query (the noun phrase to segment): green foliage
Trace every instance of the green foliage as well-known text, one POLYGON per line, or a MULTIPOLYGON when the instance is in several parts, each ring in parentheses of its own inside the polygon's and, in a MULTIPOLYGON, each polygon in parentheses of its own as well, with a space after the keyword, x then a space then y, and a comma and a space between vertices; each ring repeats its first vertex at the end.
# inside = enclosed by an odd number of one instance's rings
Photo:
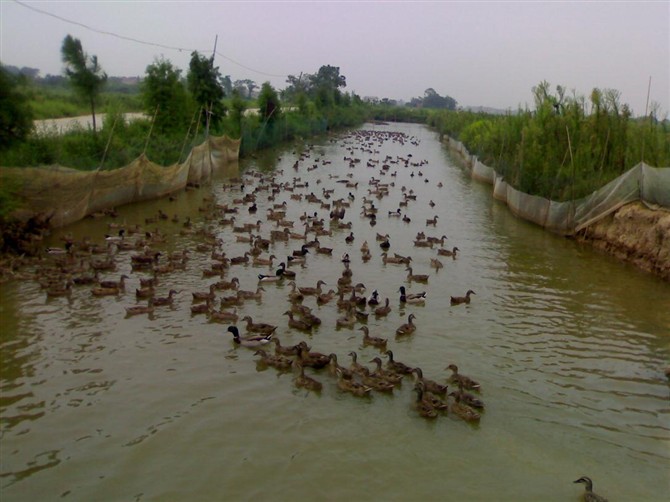
POLYGON ((252 116, 244 119, 242 130, 240 155, 244 157, 260 150, 288 141, 328 133, 329 131, 358 125, 370 118, 370 108, 351 97, 351 105, 330 108, 327 113, 318 109, 313 103, 309 101, 307 114, 298 109, 282 112, 280 118, 272 123, 267 124, 261 120, 259 116, 252 116))
POLYGON ((25 95, 21 93, 17 83, 17 79, 11 75, 4 68, 0 66, 0 150, 3 150, 18 142, 22 141, 28 136, 32 129, 32 111, 25 95))
POLYGON ((232 90, 232 97, 229 104, 230 110, 228 114, 228 118, 227 129, 231 137, 240 137, 241 133, 242 123, 244 115, 247 105, 237 89, 232 90))
POLYGON ((575 95, 567 96, 562 86, 557 86, 554 94, 546 81, 532 88, 536 110, 519 110, 514 114, 499 116, 462 112, 440 112, 430 117, 428 122, 442 132, 458 139, 484 163, 491 166, 516 188, 528 193, 558 200, 584 197, 642 161, 655 166, 670 166, 670 123, 649 118, 633 120, 628 106, 619 102, 620 92, 609 89, 594 89, 590 96, 590 114, 586 99, 575 95))
POLYGON ((224 91, 225 96, 231 96, 233 92, 233 84, 230 76, 226 75, 220 79, 220 81, 224 91))
POLYGON ((410 101, 409 106, 417 108, 440 109, 455 110, 457 106, 457 101, 453 98, 449 96, 440 96, 432 87, 425 90, 423 98, 414 98, 410 101))
POLYGON ((266 121, 268 124, 272 124, 280 118, 281 114, 281 105, 277 93, 268 81, 262 85, 258 100, 259 114, 262 120, 266 121))
MULTIPOLYGON (((44 79, 19 83, 20 91, 28 100, 32 115, 35 120, 39 120, 86 115, 90 114, 90 106, 82 101, 70 88, 58 86, 44 85, 44 79)), ((120 93, 106 90, 99 95, 97 108, 100 112, 104 113, 113 108, 120 108, 128 112, 142 112, 142 104, 139 94, 126 92, 120 93)))
MULTIPOLYGON (((179 120, 160 124, 158 119, 152 131, 150 118, 125 123, 121 115, 128 111, 127 105, 143 108, 153 116, 153 103, 162 99, 166 107, 180 100, 180 91, 175 92, 180 74, 167 60, 159 59, 147 68, 147 78, 140 95, 114 93, 107 105, 107 115, 102 128, 97 136, 79 126, 62 135, 55 130, 50 134, 31 136, 4 152, 0 152, 0 166, 35 166, 56 164, 85 170, 101 168, 110 169, 127 165, 143 153, 154 162, 165 165, 183 161, 191 148, 204 140, 207 132, 203 127, 189 129, 186 122, 179 128, 179 120)), ((242 139, 240 155, 244 156, 281 143, 325 133, 331 130, 358 125, 370 118, 370 108, 356 94, 342 94, 325 108, 319 107, 307 92, 303 92, 296 107, 282 108, 277 92, 268 83, 262 87, 258 102, 259 114, 245 114, 245 109, 255 105, 234 89, 228 103, 232 111, 214 127, 211 123, 209 134, 224 134, 242 139)), ((202 80, 196 77, 201 74, 218 77, 218 68, 212 68, 210 61, 193 53, 189 87, 193 91, 202 80)), ((57 87, 58 79, 53 79, 53 84, 47 92, 40 86, 33 87, 34 96, 57 94, 63 103, 72 97, 69 90, 57 87)), ((335 85, 341 85, 346 81, 337 67, 320 74, 335 85)), ((171 119, 180 112, 179 108, 169 114, 171 119)), ((248 87, 243 92, 248 93, 248 87)))
POLYGON ((206 112, 201 115, 202 124, 214 129, 223 122, 226 110, 223 103, 223 99, 225 95, 220 75, 219 68, 213 65, 213 59, 209 59, 201 55, 197 52, 192 52, 187 79, 188 84, 188 88, 193 98, 199 107, 206 112))
POLYGON ((316 107, 322 110, 332 107, 340 105, 343 97, 340 88, 346 87, 346 77, 340 74, 340 68, 329 65, 325 65, 320 67, 317 73, 312 75, 308 74, 302 74, 298 77, 289 74, 287 81, 289 85, 283 92, 285 99, 290 102, 300 105, 300 100, 305 100, 301 96, 305 95, 315 103, 316 107))
POLYGON ((146 68, 146 74, 141 86, 142 98, 145 113, 149 116, 155 115, 154 129, 160 133, 187 129, 192 112, 192 107, 185 87, 180 78, 181 71, 173 66, 171 62, 161 57, 146 68))
POLYGON ((7 172, 0 174, 0 223, 4 222, 13 210, 17 208, 19 199, 18 195, 20 192, 20 183, 16 178, 9 176, 7 172))
POLYGON ((53 118, 71 117, 87 115, 90 111, 87 105, 83 105, 74 95, 63 95, 59 96, 49 93, 39 93, 31 100, 30 105, 36 120, 41 120, 53 118))
MULTIPOLYGON (((372 113, 372 118, 377 121, 394 122, 421 123, 427 123, 430 115, 428 110, 408 107, 401 107, 389 104, 383 101, 371 107, 372 113)), ((354 102, 356 101, 354 97, 354 102)))
POLYGON ((253 91, 259 87, 253 80, 247 79, 242 80, 236 80, 234 84, 234 89, 238 90, 241 96, 245 96, 246 100, 251 100, 253 95, 253 91))
POLYGON ((61 50, 62 60, 66 65, 65 72, 76 92, 89 102, 93 121, 93 130, 96 131, 95 108, 96 100, 107 79, 107 75, 100 67, 96 56, 89 57, 83 50, 80 40, 67 35, 63 41, 61 50))

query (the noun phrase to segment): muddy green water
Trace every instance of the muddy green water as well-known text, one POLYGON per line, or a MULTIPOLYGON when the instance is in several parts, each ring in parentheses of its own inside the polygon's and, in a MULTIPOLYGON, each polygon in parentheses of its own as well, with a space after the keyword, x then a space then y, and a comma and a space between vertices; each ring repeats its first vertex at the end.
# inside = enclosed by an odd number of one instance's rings
MULTIPOLYGON (((3 502, 26 500, 459 500, 578 500, 584 488, 572 482, 584 474, 594 479, 595 491, 614 501, 662 501, 670 494, 670 409, 668 381, 662 373, 670 364, 670 286, 659 279, 517 219, 490 197, 491 187, 473 181, 440 144, 435 133, 420 125, 366 125, 366 130, 403 132, 414 142, 362 142, 343 135, 316 142, 296 172, 292 166, 306 146, 293 146, 239 166, 249 193, 260 181, 247 173, 275 169, 277 183, 299 179, 310 186, 295 189, 293 195, 335 189, 332 199, 355 195, 343 221, 351 221, 355 242, 346 244, 347 229, 319 238, 321 245, 334 248, 333 256, 310 254, 305 268, 295 268, 299 286, 314 286, 320 278, 334 288, 343 268, 339 256, 349 251, 354 281, 391 299, 392 314, 366 322, 372 335, 387 337, 397 359, 422 368, 425 376, 444 382, 450 362, 481 383, 487 408, 478 427, 446 415, 428 423, 412 410, 413 386, 409 380, 392 395, 375 394, 367 400, 340 393, 329 374, 309 372, 325 384, 319 395, 294 388, 291 375, 257 367, 252 350, 234 347, 223 323, 208 322, 204 315, 190 315, 191 292, 204 290, 219 278, 202 278, 202 271, 212 264, 209 253, 194 250, 202 237, 178 234, 189 214, 196 228, 210 228, 220 236, 228 257, 242 255, 249 247, 200 209, 211 196, 217 204, 231 204, 242 192, 225 186, 236 165, 198 190, 181 193, 174 202, 166 199, 120 208, 118 219, 86 220, 63 230, 101 241, 110 221, 142 224, 160 209, 181 219, 146 225, 166 233, 167 241, 154 247, 163 251, 191 249, 186 269, 162 276, 156 293, 163 297, 171 287, 181 290, 172 308, 159 307, 153 316, 125 317, 125 307, 137 304, 134 293, 145 273, 131 272, 129 250, 116 254, 117 272, 101 274, 106 280, 128 273, 126 293, 115 297, 92 297, 89 286, 76 286, 70 298, 49 298, 34 280, 1 284, 0 397, 0 483, 3 502), (389 234, 392 252, 412 255, 414 274, 430 273, 428 285, 408 284, 403 266, 383 264, 375 233, 389 234), (377 201, 378 223, 373 229, 360 214, 371 176, 395 184, 387 197, 377 201), (429 265, 437 250, 412 246, 418 231, 437 237, 448 236, 445 247, 458 246, 462 252, 456 260, 439 256, 445 267, 438 272, 429 265), (397 290, 401 286, 429 292, 426 306, 400 307, 397 290), (396 340, 394 333, 410 312, 416 315, 417 332, 407 340, 396 340), (393 163, 387 175, 379 173, 386 155, 428 162, 420 168, 393 163), (412 222, 386 216, 399 207, 403 187, 418 194, 402 211, 412 222), (469 288, 477 292, 469 306, 450 306, 449 295, 463 295, 469 288), (373 258, 363 264, 359 248, 367 239, 373 258), (350 156, 362 159, 352 170, 343 158, 350 156), (436 228, 424 224, 435 215, 440 215, 436 228), (337 180, 359 181, 355 190, 337 180)), ((363 344, 360 330, 336 329, 337 307, 304 300, 323 321, 311 336, 287 328, 287 284, 267 284, 261 301, 248 301, 237 310, 257 322, 273 322, 284 345, 306 339, 316 351, 338 354, 341 364, 350 364, 349 351, 356 350, 364 364, 380 352, 363 344)), ((274 225, 264 220, 269 207, 287 200, 287 219, 296 220, 294 231, 302 231, 299 215, 316 211, 328 222, 328 209, 293 199, 284 189, 270 202, 266 191, 258 192, 258 214, 252 215, 242 206, 234 224, 263 220, 260 234, 267 238, 274 225)), ((243 289, 256 290, 258 273, 268 272, 268 267, 233 265, 224 277, 238 277, 243 289)), ((270 251, 283 260, 300 242, 276 243, 270 251)))

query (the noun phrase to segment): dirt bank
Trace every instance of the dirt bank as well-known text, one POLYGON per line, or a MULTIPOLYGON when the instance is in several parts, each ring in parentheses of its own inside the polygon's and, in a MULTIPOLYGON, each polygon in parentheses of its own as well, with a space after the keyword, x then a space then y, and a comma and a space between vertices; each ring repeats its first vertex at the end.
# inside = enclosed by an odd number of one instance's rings
POLYGON ((576 236, 577 240, 588 244, 615 257, 659 276, 665 280, 670 282, 670 210, 651 210, 639 201, 622 207, 601 220, 581 231, 576 236))

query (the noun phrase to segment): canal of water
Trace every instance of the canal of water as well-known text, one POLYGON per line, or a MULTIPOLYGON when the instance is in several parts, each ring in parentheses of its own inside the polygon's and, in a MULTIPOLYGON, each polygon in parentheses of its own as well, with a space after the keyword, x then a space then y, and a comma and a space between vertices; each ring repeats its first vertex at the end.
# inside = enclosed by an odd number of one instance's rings
MULTIPOLYGON (((0 344, 0 492, 4 502, 27 500, 515 500, 579 501, 584 486, 572 482, 582 476, 592 477, 595 491, 611 500, 662 501, 670 491, 670 400, 665 370, 670 364, 670 286, 657 278, 518 219, 491 197, 491 187, 472 181, 440 143, 436 134, 425 126, 367 124, 360 131, 293 145, 231 167, 202 187, 168 198, 119 208, 117 218, 86 219, 55 234, 45 246, 63 246, 62 235, 104 243, 104 235, 117 232, 116 225, 152 231, 161 266, 170 252, 190 250, 185 266, 159 276, 156 297, 178 289, 172 307, 157 307, 152 315, 125 316, 125 307, 148 304, 134 293, 149 273, 131 269, 131 257, 143 249, 114 252, 115 271, 100 273, 101 280, 128 276, 124 293, 101 297, 92 295, 92 286, 74 286, 69 297, 48 297, 38 280, 25 279, 0 285, 2 324, 0 344), (289 280, 263 284, 262 297, 235 307, 239 316, 279 326, 274 334, 287 346, 306 340, 314 351, 337 354, 340 365, 349 367, 351 350, 365 366, 382 352, 364 344, 360 326, 367 325, 372 336, 385 337, 397 360, 422 369, 425 377, 446 383, 451 362, 482 385, 479 397, 486 405, 478 426, 463 421, 451 412, 427 421, 415 409, 414 379, 408 375, 394 393, 358 398, 337 389, 335 376, 308 368, 306 373, 323 383, 319 394, 294 387, 295 373, 283 373, 258 365, 254 350, 234 345, 224 323, 191 312, 193 291, 207 291, 211 283, 238 277, 241 289, 256 291, 259 273, 268 274, 303 244, 300 240, 276 241, 260 258, 276 255, 273 266, 232 265, 219 277, 202 277, 213 266, 212 249, 232 259, 251 249, 232 227, 261 221, 251 232, 269 240, 271 231, 283 229, 267 216, 284 202, 293 234, 306 231, 300 216, 316 214, 333 234, 317 236, 321 246, 332 248, 332 256, 311 251, 304 266, 291 266, 300 288, 324 281, 323 292, 336 288, 345 266, 340 257, 348 252, 353 281, 390 300, 391 314, 377 319, 372 312, 352 328, 338 327, 337 297, 322 306, 309 296, 302 300, 323 323, 309 334, 288 328, 289 280), (384 262, 376 234, 389 235, 389 252, 412 257, 413 274, 429 274, 428 284, 407 281, 405 266, 384 262), (456 259, 438 255, 441 244, 418 248, 414 243, 418 232, 440 239, 445 234, 444 249, 460 248, 456 259), (327 206, 340 198, 349 203, 342 221, 352 228, 333 228, 327 206), (427 292, 425 305, 400 304, 398 287, 427 292), (413 312, 416 333, 399 339, 394 332, 413 312), (471 304, 451 305, 449 296, 460 296, 473 289, 471 304), (375 226, 362 212, 368 198, 377 210, 375 226), (237 200, 256 191, 257 213, 237 200), (365 263, 360 248, 366 240, 372 255, 365 263), (386 184, 389 192, 380 198, 370 192, 386 184), (431 268, 431 259, 439 259, 444 268, 431 268), (238 214, 224 214, 223 207, 238 208, 238 214), (270 201, 272 182, 280 187, 270 201), (234 215, 232 226, 219 222, 234 215), (322 202, 307 202, 310 192, 322 202), (152 221, 161 210, 168 218, 152 221), (399 210, 406 219, 388 215, 399 210), (436 226, 425 224, 437 214, 436 226)), ((231 291, 216 291, 215 308, 231 291)), ((145 235, 141 233, 124 237, 128 243, 145 235)), ((44 279, 43 265, 34 279, 44 279)), ((64 258, 50 255, 44 263, 64 258)))

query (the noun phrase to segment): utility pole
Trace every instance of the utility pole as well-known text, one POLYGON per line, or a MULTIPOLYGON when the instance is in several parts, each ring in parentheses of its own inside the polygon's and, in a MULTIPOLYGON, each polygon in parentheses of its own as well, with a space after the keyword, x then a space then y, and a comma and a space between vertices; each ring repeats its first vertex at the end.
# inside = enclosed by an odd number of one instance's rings
MULTIPOLYGON (((207 116, 206 125, 206 137, 210 136, 209 135, 209 128, 212 110, 212 105, 211 102, 208 110, 206 109, 207 116)), ((213 70, 214 66, 214 61, 216 52, 216 48, 218 40, 218 33, 215 37, 215 39, 214 46, 212 55, 210 59, 210 66, 213 70)))
POLYGON ((216 48, 218 40, 218 33, 215 37, 215 40, 214 47, 211 59, 212 67, 213 65, 213 64, 216 52, 216 48))

